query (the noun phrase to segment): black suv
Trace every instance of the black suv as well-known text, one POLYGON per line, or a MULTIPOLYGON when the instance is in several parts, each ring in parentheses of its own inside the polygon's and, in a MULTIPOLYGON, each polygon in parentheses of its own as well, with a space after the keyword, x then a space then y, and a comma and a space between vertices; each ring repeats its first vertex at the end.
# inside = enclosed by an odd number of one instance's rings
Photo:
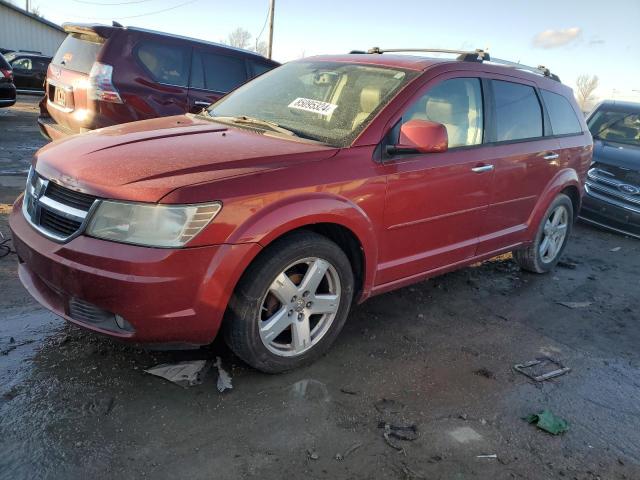
POLYGON ((590 115, 587 122, 594 140, 593 163, 589 171, 585 187, 586 192, 580 217, 587 222, 628 235, 640 238, 640 103, 604 101, 590 115))
POLYGON ((13 73, 11 67, 2 54, 0 54, 0 107, 9 107, 16 103, 16 88, 13 82, 13 73))
POLYGON ((46 77, 48 66, 52 59, 51 57, 37 53, 27 52, 12 52, 5 55, 5 57, 13 69, 14 83, 17 89, 21 91, 30 92, 44 93, 44 84, 46 77))

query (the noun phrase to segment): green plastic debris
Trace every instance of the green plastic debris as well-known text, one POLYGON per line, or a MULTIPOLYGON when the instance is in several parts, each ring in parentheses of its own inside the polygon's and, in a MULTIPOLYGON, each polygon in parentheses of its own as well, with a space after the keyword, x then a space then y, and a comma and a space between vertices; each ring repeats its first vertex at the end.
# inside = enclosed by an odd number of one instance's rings
POLYGON ((567 421, 559 417, 558 417, 548 410, 544 410, 537 414, 532 414, 522 418, 530 424, 535 424, 538 428, 554 435, 558 435, 567 431, 569 427, 567 421))

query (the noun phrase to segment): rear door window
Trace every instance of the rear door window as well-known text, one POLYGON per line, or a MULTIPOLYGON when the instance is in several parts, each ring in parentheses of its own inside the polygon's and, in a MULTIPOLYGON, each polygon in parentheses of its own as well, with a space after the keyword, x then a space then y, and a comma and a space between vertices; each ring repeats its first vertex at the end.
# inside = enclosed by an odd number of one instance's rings
POLYGON ((542 96, 550 117, 551 126, 554 135, 577 134, 582 133, 582 128, 575 111, 568 100, 564 96, 541 89, 542 96))
POLYGON ((193 79, 191 85, 194 88, 198 88, 212 91, 225 93, 234 89, 247 81, 247 67, 244 58, 240 58, 231 56, 201 52, 195 52, 194 56, 193 79))
POLYGON ((190 59, 190 49, 188 48, 175 45, 145 41, 139 45, 136 51, 136 55, 141 64, 148 70, 154 80, 159 83, 180 86, 188 86, 190 59))
POLYGON ((495 105, 496 127, 496 141, 511 141, 537 138, 542 136, 543 130, 542 109, 536 93, 533 87, 521 84, 503 81, 492 80, 495 105))
POLYGON ((52 61, 53 64, 78 72, 88 74, 90 71, 103 45, 104 40, 100 37, 81 34, 69 34, 58 49, 52 61))

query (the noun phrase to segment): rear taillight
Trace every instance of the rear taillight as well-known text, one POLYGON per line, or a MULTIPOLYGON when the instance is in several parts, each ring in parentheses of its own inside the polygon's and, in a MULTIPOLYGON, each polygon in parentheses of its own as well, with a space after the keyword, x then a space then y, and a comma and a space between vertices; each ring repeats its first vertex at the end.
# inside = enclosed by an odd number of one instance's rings
POLYGON ((13 81, 13 73, 11 69, 0 69, 0 78, 3 78, 8 79, 9 82, 13 81))
POLYGON ((90 88, 89 89, 89 98, 93 100, 97 100, 114 103, 123 103, 119 94, 112 81, 113 71, 113 67, 110 65, 97 62, 94 62, 89 75, 90 88))

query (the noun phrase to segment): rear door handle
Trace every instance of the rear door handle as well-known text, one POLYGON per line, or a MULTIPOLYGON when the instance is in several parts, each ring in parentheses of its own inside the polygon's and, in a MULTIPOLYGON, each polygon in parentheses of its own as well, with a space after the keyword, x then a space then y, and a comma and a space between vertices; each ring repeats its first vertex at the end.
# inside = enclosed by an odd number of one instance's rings
POLYGON ((555 160, 559 158, 559 154, 552 152, 548 153, 543 157, 543 158, 548 161, 550 161, 555 160))
POLYGON ((209 107, 211 104, 210 102, 200 101, 196 101, 193 103, 197 106, 205 108, 209 107))
POLYGON ((492 171, 494 170, 494 165, 481 165, 483 166, 478 166, 471 169, 474 173, 482 173, 492 171))

